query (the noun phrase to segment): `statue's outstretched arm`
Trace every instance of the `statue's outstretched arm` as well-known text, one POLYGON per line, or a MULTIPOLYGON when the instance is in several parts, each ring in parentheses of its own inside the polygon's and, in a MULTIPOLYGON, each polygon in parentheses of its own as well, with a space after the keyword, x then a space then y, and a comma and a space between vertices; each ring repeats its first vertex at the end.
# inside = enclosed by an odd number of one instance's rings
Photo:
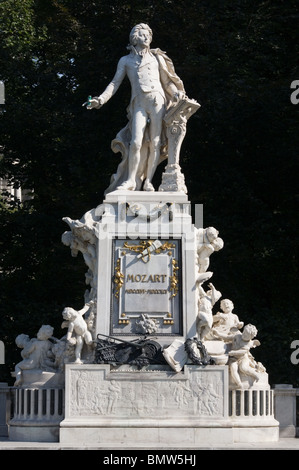
POLYGON ((95 301, 90 301, 86 303, 82 309, 77 312, 78 314, 82 316, 88 311, 91 306, 93 306, 94 302, 95 301))
POLYGON ((88 101, 87 106, 89 110, 94 108, 98 109, 104 104, 115 94, 123 80, 126 74, 125 57, 123 57, 119 60, 116 72, 112 80, 101 95, 97 97, 94 97, 88 101))

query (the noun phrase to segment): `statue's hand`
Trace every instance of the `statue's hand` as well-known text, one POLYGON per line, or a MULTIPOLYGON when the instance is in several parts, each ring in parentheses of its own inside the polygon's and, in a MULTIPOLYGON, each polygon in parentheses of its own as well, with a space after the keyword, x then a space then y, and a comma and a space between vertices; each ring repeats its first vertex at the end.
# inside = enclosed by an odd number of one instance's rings
POLYGON ((173 99, 174 100, 172 101, 177 102, 185 98, 186 95, 185 94, 183 91, 178 91, 174 94, 173 99))
POLYGON ((82 104, 82 106, 87 106, 85 107, 89 110, 95 108, 95 109, 99 109, 103 104, 101 98, 102 97, 93 97, 89 96, 87 101, 82 104))
POLYGON ((88 110, 94 109, 92 108, 99 109, 102 105, 102 104, 99 98, 97 98, 95 97, 88 101, 87 106, 86 106, 88 110))

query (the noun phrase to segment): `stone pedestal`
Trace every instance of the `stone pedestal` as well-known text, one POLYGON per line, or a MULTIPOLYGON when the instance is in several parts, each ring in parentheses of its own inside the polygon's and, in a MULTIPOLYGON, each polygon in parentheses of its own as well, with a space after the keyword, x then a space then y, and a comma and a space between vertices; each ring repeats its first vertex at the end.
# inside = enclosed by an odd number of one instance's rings
POLYGON ((187 194, 187 189, 185 183, 185 179, 183 173, 181 172, 181 168, 179 164, 168 164, 165 169, 164 173, 162 175, 162 181, 158 191, 168 191, 172 190, 177 191, 181 191, 187 194))
MULTIPOLYGON (((83 339, 78 331, 70 330, 73 347, 79 343, 85 345, 75 360, 64 339, 58 340, 58 346, 51 353, 59 352, 60 370, 65 369, 65 373, 46 372, 42 370, 22 370, 22 385, 15 389, 14 417, 10 422, 10 439, 25 441, 58 441, 62 443, 109 446, 115 441, 120 446, 135 448, 196 447, 205 444, 278 441, 278 423, 274 418, 273 393, 270 389, 266 372, 261 368, 253 374, 243 363, 239 366, 240 386, 229 382, 231 367, 227 346, 220 341, 198 341, 196 323, 204 296, 206 320, 212 320, 212 310, 218 294, 210 283, 210 292, 197 285, 211 278, 213 272, 199 271, 198 251, 205 243, 206 229, 196 230, 191 220, 190 205, 184 192, 158 192, 116 191, 108 194, 101 205, 85 214, 79 222, 66 219, 72 230, 64 235, 63 240, 68 243, 76 254, 80 250, 89 269, 86 276, 91 288, 85 294, 85 307, 66 320, 67 328, 80 317, 79 325, 85 332, 83 339)), ((257 343, 249 343, 239 343, 248 349, 257 343)), ((251 368, 257 367, 252 360, 251 368)))
POLYGON ((14 414, 9 423, 9 439, 15 441, 50 442, 59 442, 59 426, 64 414, 64 374, 48 372, 32 369, 23 371, 23 382, 21 387, 17 387, 13 390, 14 396, 14 414))
MULTIPOLYGON (((93 274, 90 296, 96 306, 96 318, 93 336, 98 339, 94 363, 86 356, 81 364, 66 364, 65 418, 60 425, 60 443, 72 443, 79 439, 82 444, 110 444, 115 441, 120 445, 137 447, 196 446, 203 444, 264 441, 278 440, 278 424, 273 415, 273 399, 268 383, 261 382, 256 390, 230 390, 228 356, 226 348, 220 343, 207 342, 207 348, 215 362, 197 362, 198 356, 191 357, 185 350, 186 340, 197 336, 196 321, 198 313, 198 233, 192 223, 188 199, 184 192, 158 192, 117 191, 107 194, 103 204, 86 214, 80 222, 69 223, 71 227, 92 231, 93 262, 87 257, 88 265, 93 274), (162 349, 153 358, 151 354, 157 345, 162 349), (141 345, 142 354, 138 356, 133 351, 141 345), (141 338, 148 337, 150 342, 145 345, 141 338)), ((213 273, 200 273, 201 279, 209 279, 213 273)), ((202 244, 207 243, 201 230, 202 244)), ((252 383, 247 382, 246 388, 252 388, 252 383)), ((83 255, 88 255, 84 244, 83 255)), ((207 304, 210 298, 207 292, 207 304)))
POLYGON ((273 400, 271 391, 228 391, 228 366, 202 366, 186 365, 181 373, 176 373, 166 366, 149 366, 140 370, 131 366, 114 367, 110 365, 81 365, 69 364, 66 368, 66 395, 65 418, 60 425, 60 442, 66 444, 80 440, 81 445, 96 444, 103 446, 116 442, 118 446, 143 447, 153 447, 158 448, 187 446, 194 447, 205 444, 244 442, 278 441, 278 424, 273 415, 273 400))
POLYGON ((97 315, 96 334, 119 336, 126 341, 141 333, 137 326, 142 314, 146 314, 156 322, 157 328, 155 335, 162 346, 176 340, 196 335, 195 324, 196 300, 194 255, 195 249, 194 229, 191 221, 190 206, 186 195, 182 193, 156 192, 152 193, 131 191, 116 191, 107 195, 100 210, 104 212, 97 227, 98 247, 97 304, 97 315))
POLYGON ((104 444, 114 442, 131 446, 163 445, 176 446, 189 444, 193 445, 215 441, 232 442, 233 432, 228 419, 228 384, 227 367, 211 367, 185 366, 183 372, 176 374, 166 366, 164 368, 151 366, 141 371, 128 366, 116 369, 108 365, 88 365, 84 366, 68 365, 66 372, 66 398, 65 419, 60 426, 60 442, 67 443, 80 439, 81 444, 94 443, 104 444))

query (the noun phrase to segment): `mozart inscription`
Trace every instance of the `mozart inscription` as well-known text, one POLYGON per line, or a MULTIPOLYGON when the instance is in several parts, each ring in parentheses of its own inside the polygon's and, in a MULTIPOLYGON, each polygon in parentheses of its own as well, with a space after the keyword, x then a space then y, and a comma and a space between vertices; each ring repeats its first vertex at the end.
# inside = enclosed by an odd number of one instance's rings
POLYGON ((137 240, 129 241, 117 239, 114 243, 114 275, 113 279, 114 287, 112 298, 112 333, 139 333, 135 326, 140 324, 140 316, 145 315, 155 323, 156 334, 179 334, 181 322, 180 313, 181 296, 180 249, 180 240, 149 240, 143 241, 137 240))
POLYGON ((169 256, 162 254, 156 256, 152 256, 149 262, 145 263, 132 254, 125 256, 124 262, 125 290, 123 297, 124 312, 145 313, 151 313, 153 310, 157 313, 167 312, 169 303, 169 278, 170 274, 169 263, 169 256), (162 274, 156 274, 160 271, 162 274))

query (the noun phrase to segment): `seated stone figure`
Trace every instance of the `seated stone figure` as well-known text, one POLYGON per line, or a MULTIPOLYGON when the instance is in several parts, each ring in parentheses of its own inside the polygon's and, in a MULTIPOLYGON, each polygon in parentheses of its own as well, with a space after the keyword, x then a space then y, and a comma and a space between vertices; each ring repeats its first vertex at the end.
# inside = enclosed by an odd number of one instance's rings
MULTIPOLYGON (((252 339, 257 335, 257 328, 253 325, 249 324, 244 327, 243 333, 239 332, 233 337, 232 348, 229 352, 229 365, 230 375, 232 380, 238 388, 243 388, 243 386, 240 374, 252 377, 255 381, 259 380, 260 363, 256 363, 250 352, 250 349, 260 345, 260 341, 252 339)), ((265 371, 264 367, 262 371, 265 371)))
POLYGON ((213 317, 213 325, 209 335, 209 340, 222 340, 226 343, 231 342, 234 336, 244 325, 244 323, 239 321, 239 319, 237 315, 233 313, 234 305, 232 301, 228 299, 223 299, 220 304, 221 312, 217 312, 213 317))
POLYGON ((43 325, 39 330, 37 334, 37 338, 30 339, 28 335, 23 334, 17 335, 16 342, 17 346, 22 349, 21 356, 24 359, 15 366, 15 371, 16 377, 15 386, 20 385, 22 381, 22 370, 39 369, 49 371, 55 371, 54 364, 52 357, 53 356, 51 351, 53 344, 49 340, 53 334, 53 328, 48 325, 43 325))

